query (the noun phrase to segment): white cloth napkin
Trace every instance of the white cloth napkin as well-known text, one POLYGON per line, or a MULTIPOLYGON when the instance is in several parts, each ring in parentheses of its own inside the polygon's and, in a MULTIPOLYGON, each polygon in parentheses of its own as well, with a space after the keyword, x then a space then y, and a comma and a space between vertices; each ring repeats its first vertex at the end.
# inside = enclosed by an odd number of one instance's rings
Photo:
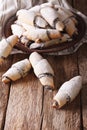
POLYGON ((28 8, 32 7, 32 0, 0 0, 0 39, 2 39, 3 35, 3 34, 2 30, 5 24, 8 19, 9 18, 17 12, 17 10, 21 9, 22 8, 28 8))

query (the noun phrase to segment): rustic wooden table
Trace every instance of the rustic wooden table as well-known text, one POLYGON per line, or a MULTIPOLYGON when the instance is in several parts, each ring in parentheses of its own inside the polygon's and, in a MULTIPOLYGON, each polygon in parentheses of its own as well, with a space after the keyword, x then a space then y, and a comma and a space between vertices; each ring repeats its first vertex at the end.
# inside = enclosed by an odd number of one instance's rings
MULTIPOLYGON (((71 55, 65 56, 50 56, 44 55, 52 66, 54 70, 55 74, 55 85, 57 89, 59 89, 60 85, 71 78, 79 74, 82 75, 83 79, 83 88, 79 95, 77 97, 72 103, 65 106, 62 109, 58 110, 53 109, 52 106, 53 96, 56 94, 57 90, 53 91, 53 92, 48 90, 43 87, 42 86, 39 81, 35 76, 32 70, 29 73, 24 79, 21 79, 13 83, 9 84, 6 85, 1 82, 1 77, 0 80, 0 130, 87 130, 87 43, 85 43, 77 52, 71 55)), ((5 71, 15 62, 25 58, 26 57, 28 57, 28 55, 21 54, 19 55, 13 55, 9 56, 7 60, 0 66, 0 78, 5 71)), ((73 5, 77 8, 84 12, 86 15, 87 13, 87 1, 85 0, 80 0, 82 1, 76 0, 72 0, 73 5)))

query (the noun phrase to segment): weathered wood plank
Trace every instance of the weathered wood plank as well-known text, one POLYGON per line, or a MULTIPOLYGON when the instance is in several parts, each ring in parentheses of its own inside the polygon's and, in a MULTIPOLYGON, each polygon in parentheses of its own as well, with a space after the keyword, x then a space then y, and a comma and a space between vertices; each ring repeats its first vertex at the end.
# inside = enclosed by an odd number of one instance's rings
MULTIPOLYGON (((51 106, 53 96, 56 92, 57 91, 51 92, 49 90, 45 90, 43 91, 43 88, 40 83, 34 75, 32 71, 31 71, 28 76, 12 84, 11 88, 10 95, 7 112, 6 116, 5 129, 6 130, 12 129, 13 130, 28 130, 26 129, 33 130, 45 130, 43 129, 51 130, 49 129, 55 130, 60 129, 71 130, 75 129, 78 130, 80 126, 80 104, 79 95, 78 98, 72 103, 68 107, 64 107, 64 109, 56 111, 51 106), (64 123, 61 125, 62 121, 64 123), (62 119, 60 118, 61 116, 62 118, 62 119)), ((54 70, 56 75, 54 76, 56 77, 55 82, 56 87, 59 88, 60 85, 65 81, 74 76, 78 74, 76 65, 77 63, 76 54, 74 55, 61 57, 51 56, 44 56, 48 59, 54 70), (55 62, 56 60, 56 64, 55 62)), ((15 61, 19 59, 23 58, 23 56, 21 58, 19 57, 16 59, 15 57, 15 61)))
MULTIPOLYGON (((12 83, 10 91, 10 96, 9 100, 8 105, 6 116, 5 129, 3 130, 40 130, 42 117, 42 106, 43 92, 43 88, 39 81, 38 80, 35 76, 33 72, 33 70, 31 70, 29 74, 23 79, 21 79, 13 83, 12 83)), ((16 62, 18 60, 22 59, 27 56, 20 55, 15 57, 14 62, 16 62)))
MULTIPOLYGON (((52 103, 53 97, 56 93, 58 91, 51 92, 44 89, 44 96, 43 107, 44 105, 43 110, 43 119, 42 130, 80 130, 80 95, 70 104, 67 106, 66 106, 59 110, 54 110, 52 107, 52 103)), ((49 62, 52 64, 53 68, 55 71, 55 75, 56 79, 55 80, 56 84, 55 84, 58 89, 62 83, 71 78, 74 76, 78 75, 77 60, 77 54, 73 54, 73 55, 66 56, 52 57, 53 58, 48 57, 49 62)))
POLYGON ((9 94, 9 92, 10 84, 6 85, 2 83, 1 79, 2 75, 11 65, 12 57, 10 57, 6 60, 5 61, 1 66, 0 64, 0 130, 3 130, 5 120, 6 112, 7 105, 9 94))
MULTIPOLYGON (((82 125, 84 130, 86 130, 87 128, 87 43, 85 43, 85 45, 80 48, 79 52, 78 59, 79 73, 82 75, 83 79, 83 84, 86 84, 84 85, 83 86, 82 92, 81 95, 82 93, 81 99, 81 103, 82 111, 81 109, 82 115, 82 120, 83 124, 82 125)), ((75 8, 76 8, 81 11, 85 14, 87 15, 87 0, 81 0, 83 1, 75 0, 74 0, 74 4, 75 8)))
POLYGON ((81 74, 83 78, 83 82, 84 86, 83 84, 82 95, 82 99, 81 97, 82 105, 82 110, 83 122, 83 126, 84 128, 82 129, 86 130, 87 128, 87 44, 86 46, 87 43, 79 49, 78 58, 79 72, 81 74))
POLYGON ((82 75, 83 79, 83 84, 87 84, 87 43, 86 43, 81 47, 80 48, 78 54, 78 62, 80 74, 82 75))
POLYGON ((73 4, 75 8, 82 12, 86 15, 87 15, 87 0, 73 0, 73 4))

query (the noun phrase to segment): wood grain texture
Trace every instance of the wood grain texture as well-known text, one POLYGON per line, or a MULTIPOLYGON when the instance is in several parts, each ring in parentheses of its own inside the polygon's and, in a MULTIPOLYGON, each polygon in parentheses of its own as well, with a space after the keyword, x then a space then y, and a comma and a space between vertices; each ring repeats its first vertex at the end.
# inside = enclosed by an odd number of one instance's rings
POLYGON ((80 75, 82 75, 83 79, 83 83, 84 85, 83 84, 82 95, 81 99, 82 103, 82 112, 83 120, 82 118, 83 124, 83 129, 86 130, 87 130, 87 43, 85 43, 79 50, 78 55, 79 53, 78 59, 79 71, 80 75))
POLYGON ((5 120, 6 112, 7 105, 9 94, 10 84, 6 85, 3 83, 2 84, 1 78, 3 74, 4 72, 5 74, 5 72, 11 65, 12 57, 9 57, 7 60, 6 59, 2 65, 0 65, 0 130, 3 130, 5 120))
POLYGON ((87 15, 87 0, 73 0, 73 2, 74 8, 78 9, 80 11, 86 15, 87 15))
MULTIPOLYGON (((40 130, 42 117, 42 104, 43 92, 43 88, 39 81, 38 80, 35 76, 33 72, 33 70, 31 70, 27 76, 23 79, 21 79, 13 83, 12 83, 10 91, 10 96, 9 100, 8 105, 6 116, 5 129, 3 130, 40 130)), ((22 58, 26 56, 21 56, 15 57, 14 62, 18 61, 16 60, 24 59, 22 58)))
MULTIPOLYGON (((52 92, 48 90, 48 92, 45 88, 44 90, 44 94, 43 107, 44 105, 43 110, 43 117, 42 130, 80 130, 80 96, 79 96, 70 104, 63 107, 62 109, 58 110, 53 109, 52 106, 53 97, 57 92, 57 90, 53 92, 52 92)), ((77 62, 77 58, 76 60, 77 54, 73 54, 75 55, 63 56, 55 57, 57 56, 52 57, 48 56, 47 58, 52 65, 54 70, 55 70, 55 76, 56 88, 59 88, 61 84, 65 82, 67 80, 68 80, 74 76, 78 75, 77 62)))
MULTIPOLYGON (((80 110, 79 112, 80 107, 80 103, 79 96, 69 105, 60 110, 57 111, 53 109, 51 105, 52 105, 53 96, 55 95, 57 91, 51 92, 51 91, 44 88, 42 86, 38 80, 33 73, 33 70, 31 70, 29 74, 25 78, 12 83, 11 87, 10 92, 9 100, 7 109, 5 125, 5 129, 4 130, 28 130, 59 130, 57 129, 71 130, 76 129, 74 130, 79 130, 80 126, 80 110)), ((49 62, 52 66, 54 70, 55 74, 55 84, 56 88, 59 88, 62 83, 76 75, 78 75, 77 64, 77 60, 76 58, 77 54, 73 54, 75 55, 65 56, 58 56, 60 57, 54 56, 49 56, 45 55, 44 58, 47 58, 49 62)), ((15 57, 14 62, 18 60, 23 59, 23 55, 21 56, 15 57)))

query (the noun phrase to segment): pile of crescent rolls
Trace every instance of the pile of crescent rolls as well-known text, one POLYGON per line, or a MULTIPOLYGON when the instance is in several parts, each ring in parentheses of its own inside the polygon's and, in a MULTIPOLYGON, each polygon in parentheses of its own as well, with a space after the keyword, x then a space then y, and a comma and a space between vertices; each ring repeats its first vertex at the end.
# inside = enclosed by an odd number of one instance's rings
POLYGON ((45 48, 53 45, 62 43, 68 41, 72 41, 73 37, 73 35, 77 35, 78 33, 78 31, 77 26, 78 22, 74 14, 68 9, 66 9, 57 5, 58 4, 53 4, 49 2, 39 5, 37 5, 29 9, 22 9, 20 10, 16 13, 17 19, 11 26, 12 32, 13 34, 18 36, 20 40, 23 44, 31 49, 40 48, 45 48))

